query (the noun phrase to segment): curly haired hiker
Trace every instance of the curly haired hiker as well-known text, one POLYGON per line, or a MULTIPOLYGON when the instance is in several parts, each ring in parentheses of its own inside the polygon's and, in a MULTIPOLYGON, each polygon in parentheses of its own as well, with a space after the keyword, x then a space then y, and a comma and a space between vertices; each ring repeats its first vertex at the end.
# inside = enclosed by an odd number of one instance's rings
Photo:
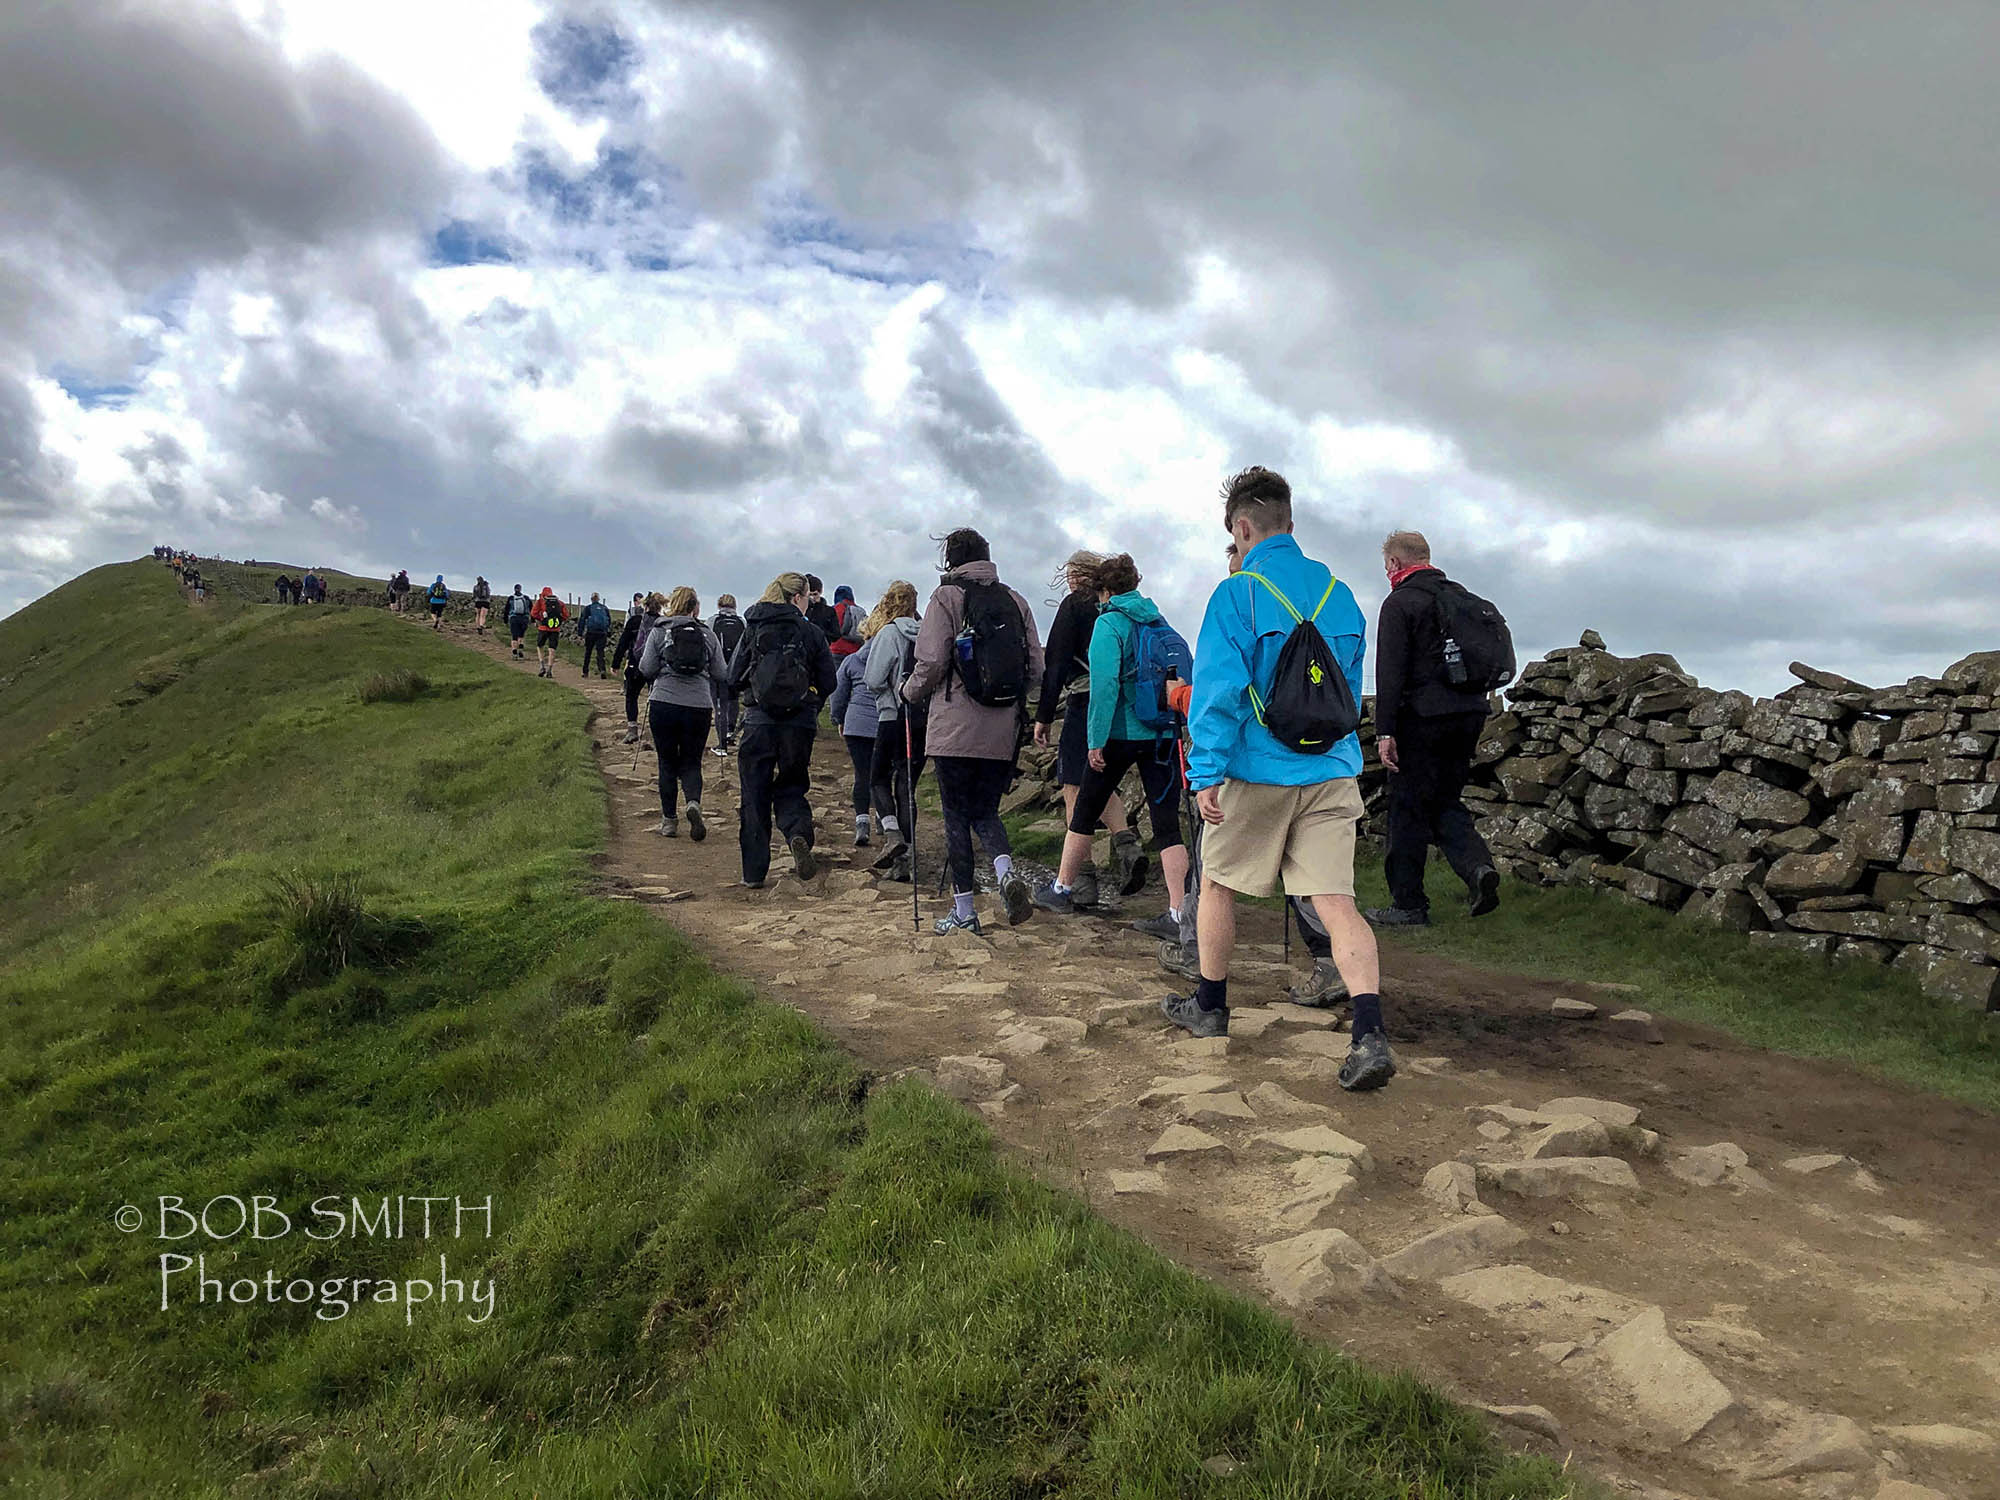
POLYGON ((1089 856, 1093 831, 1104 806, 1125 774, 1136 766, 1141 776, 1169 905, 1161 915, 1131 924, 1136 932, 1164 940, 1178 937, 1188 868, 1188 853, 1179 824, 1183 791, 1175 717, 1167 702, 1170 679, 1188 680, 1192 662, 1184 640, 1168 626, 1153 602, 1136 591, 1141 577, 1129 553, 1097 563, 1090 579, 1100 610, 1088 648, 1089 672, 1086 767, 1073 806, 1058 873, 1033 893, 1035 906, 1065 914, 1075 910, 1072 888, 1089 856))
POLYGON ((861 629, 868 648, 864 681, 875 697, 879 721, 871 773, 872 794, 877 809, 889 808, 880 816, 887 848, 873 866, 893 880, 911 879, 909 832, 914 826, 913 788, 925 768, 927 717, 924 705, 903 702, 901 690, 913 667, 919 626, 915 585, 899 579, 888 586, 861 629))
POLYGON ((1346 1090, 1377 1089, 1396 1072, 1383 1024, 1376 939, 1354 903, 1353 857, 1360 816, 1358 720, 1366 625, 1352 594, 1325 566, 1306 557, 1293 538, 1292 491, 1282 476, 1261 467, 1234 474, 1224 488, 1223 524, 1242 549, 1242 569, 1215 588, 1200 632, 1190 718, 1190 779, 1205 826, 1199 916, 1200 979, 1193 993, 1164 998, 1162 1015, 1199 1037, 1228 1034, 1227 984, 1235 937, 1234 894, 1270 895, 1277 887, 1311 902, 1329 933, 1334 961, 1353 996, 1352 1043, 1338 1078, 1346 1090))
POLYGON ((805 575, 789 571, 775 578, 745 616, 746 634, 729 667, 729 684, 745 701, 739 744, 739 831, 744 886, 761 890, 769 874, 771 829, 774 818, 787 843, 798 878, 810 881, 817 872, 812 811, 809 800, 810 766, 818 712, 835 687, 835 668, 826 635, 805 618, 810 591, 805 575))
MULTIPOLYGON (((1105 560, 1101 554, 1079 549, 1066 562, 1061 576, 1068 590, 1057 609, 1047 644, 1034 730, 1035 744, 1046 747, 1058 709, 1062 712, 1055 776, 1061 789, 1067 827, 1087 768, 1089 701, 1089 647, 1099 614, 1098 596, 1093 584, 1094 569, 1105 560)), ((1112 837, 1112 887, 1121 897, 1138 893, 1147 875, 1146 860, 1138 835, 1129 825, 1122 798, 1114 791, 1100 818, 1112 837)), ((1072 905, 1089 908, 1099 904, 1099 878, 1096 866, 1087 859, 1076 874, 1071 891, 1072 905)))
POLYGON ((712 630, 699 618, 700 603, 693 589, 685 586, 674 589, 656 626, 649 631, 640 659, 640 676, 651 683, 648 708, 650 731, 658 762, 658 785, 662 816, 657 832, 666 837, 678 836, 677 793, 684 796, 690 836, 696 843, 705 839, 707 827, 701 804, 703 785, 703 753, 712 719, 715 685, 724 679, 726 666, 721 647, 712 630))
POLYGON ((553 679, 562 626, 567 616, 566 608, 551 588, 545 587, 533 606, 532 615, 537 628, 537 643, 540 665, 538 676, 553 679))
POLYGON ((928 744, 940 791, 953 896, 953 910, 934 924, 938 935, 982 931, 975 909, 976 877, 973 843, 975 835, 992 858, 1009 925, 1028 920, 1034 908, 1028 883, 1016 873, 999 805, 1014 777, 1030 690, 1044 669, 1043 651, 1032 612, 1023 596, 1000 582, 985 537, 969 527, 951 531, 942 542, 943 576, 926 609, 916 643, 915 664, 902 689, 906 702, 928 704, 928 744))

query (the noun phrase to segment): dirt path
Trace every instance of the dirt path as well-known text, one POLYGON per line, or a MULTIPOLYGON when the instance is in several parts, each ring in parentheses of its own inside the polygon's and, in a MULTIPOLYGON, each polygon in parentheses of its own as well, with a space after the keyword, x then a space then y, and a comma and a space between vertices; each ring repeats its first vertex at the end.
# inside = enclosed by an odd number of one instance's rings
MULTIPOLYGON (((852 859, 847 760, 836 736, 822 732, 812 789, 830 874, 753 893, 738 888, 733 759, 707 758, 709 840, 659 839, 652 755, 625 746, 620 681, 579 682, 571 648, 550 691, 584 691, 612 810, 604 879, 615 894, 654 903, 714 961, 806 1012, 881 1075, 919 1069, 976 1107, 1025 1162, 1195 1271, 1276 1304, 1307 1329, 1379 1364, 1407 1366, 1474 1405, 1513 1409, 1498 1427, 1511 1441, 1565 1454, 1639 1495, 1983 1500, 2000 1494, 2000 1120, 1827 1066, 1768 1055, 1703 1029, 1661 1021, 1656 1044, 1608 1017, 1644 997, 1488 972, 1384 945, 1384 989, 1403 1074, 1378 1095, 1343 1096, 1333 1077, 1347 1041, 1323 1013, 1285 1008, 1276 918, 1247 910, 1227 1044, 1180 1039, 1149 1010, 1168 986, 1150 941, 1104 921, 1041 915, 1013 930, 995 915, 986 942, 912 935, 908 885, 879 885, 852 859), (1599 1004, 1598 1020, 1561 1020, 1550 1008, 1561 997, 1599 1004)), ((505 661, 505 645, 458 630, 458 639, 505 661)))

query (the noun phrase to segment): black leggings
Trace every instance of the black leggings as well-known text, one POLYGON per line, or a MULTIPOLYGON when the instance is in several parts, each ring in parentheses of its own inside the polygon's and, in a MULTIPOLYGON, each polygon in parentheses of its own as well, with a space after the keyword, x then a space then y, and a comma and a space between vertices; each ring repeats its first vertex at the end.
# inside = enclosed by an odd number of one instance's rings
POLYGON ((947 862, 955 895, 977 890, 973 842, 975 834, 989 856, 1011 855, 1011 846, 998 808, 1014 777, 1016 768, 1011 761, 939 756, 935 761, 947 841, 947 862))
POLYGON ((642 691, 645 687, 645 680, 633 665, 628 665, 625 670, 624 680, 626 717, 628 724, 636 725, 638 720, 638 704, 642 691))
POLYGON ((583 670, 585 676, 589 674, 593 650, 596 655, 599 671, 606 669, 606 635, 592 633, 584 636, 584 647, 583 670))
POLYGON ((676 792, 683 793, 690 804, 700 804, 702 793, 702 767, 705 745, 712 718, 712 710, 650 701, 649 722, 658 763, 658 787, 663 817, 674 817, 677 811, 676 792))
POLYGON ((1106 769, 1101 772, 1086 766, 1069 827, 1070 831, 1090 835, 1121 780, 1132 766, 1138 766, 1147 797, 1147 804, 1156 847, 1163 850, 1183 844, 1180 822, 1182 783, 1178 754, 1173 738, 1153 740, 1110 740, 1103 748, 1106 769))
POLYGON ((872 770, 873 793, 877 809, 892 808, 898 818, 899 836, 908 841, 915 822, 913 799, 914 782, 923 774, 926 762, 925 742, 927 720, 923 713, 915 713, 910 716, 907 745, 904 723, 900 720, 882 720, 875 743, 872 770))
POLYGON ((875 791, 874 770, 877 752, 877 736, 843 735, 853 768, 852 803, 855 816, 863 817, 873 809, 886 817, 895 813, 894 799, 884 799, 875 791))

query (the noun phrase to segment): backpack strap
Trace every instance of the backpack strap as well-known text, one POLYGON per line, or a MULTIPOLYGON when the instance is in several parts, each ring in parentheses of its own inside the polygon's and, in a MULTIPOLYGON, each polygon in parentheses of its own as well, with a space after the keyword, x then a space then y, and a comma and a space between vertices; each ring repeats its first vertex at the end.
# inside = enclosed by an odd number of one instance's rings
MULTIPOLYGON (((1316 621, 1325 605, 1330 599, 1339 581, 1336 575, 1330 575, 1329 584, 1310 617, 1302 616, 1282 590, 1261 574, 1244 568, 1237 576, 1248 577, 1263 585, 1279 600, 1296 625, 1316 621)), ((1247 694, 1252 704, 1254 715, 1260 727, 1268 728, 1265 717, 1263 700, 1253 681, 1247 685, 1247 694)))

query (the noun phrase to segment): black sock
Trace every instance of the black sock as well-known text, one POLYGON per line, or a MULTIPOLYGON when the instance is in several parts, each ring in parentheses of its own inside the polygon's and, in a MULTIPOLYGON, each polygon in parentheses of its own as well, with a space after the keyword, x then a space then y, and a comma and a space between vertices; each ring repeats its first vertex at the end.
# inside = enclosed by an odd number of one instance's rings
POLYGON ((1351 1036, 1358 1038, 1370 1032, 1384 1030, 1380 997, 1377 992, 1352 996, 1353 1011, 1351 1025, 1351 1036))
POLYGON ((1227 979, 1211 979, 1203 977, 1199 980, 1196 995, 1198 1006, 1206 1012, 1227 1008, 1227 979))

